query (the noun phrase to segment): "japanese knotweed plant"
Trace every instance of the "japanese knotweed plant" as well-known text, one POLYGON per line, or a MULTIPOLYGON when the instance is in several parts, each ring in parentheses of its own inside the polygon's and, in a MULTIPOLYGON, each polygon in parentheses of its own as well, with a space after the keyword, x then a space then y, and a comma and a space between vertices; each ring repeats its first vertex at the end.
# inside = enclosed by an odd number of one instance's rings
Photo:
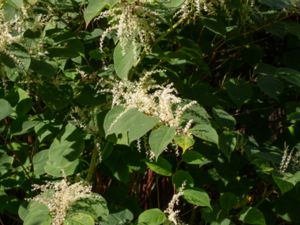
POLYGON ((49 209, 50 215, 52 219, 51 225, 60 225, 65 224, 66 217, 71 209, 77 201, 84 199, 93 199, 93 201, 99 201, 98 205, 102 200, 101 196, 94 194, 91 190, 91 186, 82 182, 78 182, 71 184, 65 178, 60 181, 56 182, 49 182, 43 185, 34 185, 34 189, 39 191, 41 193, 29 200, 33 201, 31 202, 36 202, 40 203, 44 205, 49 209))
MULTIPOLYGON (((177 96, 177 90, 174 88, 172 83, 161 85, 156 83, 151 77, 152 73, 162 72, 158 70, 156 71, 146 72, 144 76, 137 81, 121 80, 117 80, 115 79, 108 81, 110 87, 101 91, 106 92, 110 92, 112 95, 112 107, 118 106, 122 106, 125 108, 125 112, 130 109, 134 108, 143 113, 150 116, 158 117, 161 123, 170 127, 176 128, 177 134, 188 134, 190 128, 192 124, 192 120, 188 121, 184 127, 181 126, 181 118, 184 112, 196 103, 196 101, 192 101, 186 104, 183 104, 183 99, 177 96)), ((111 125, 111 128, 117 121, 122 115, 121 113, 111 125)))
POLYGON ((155 40, 155 36, 157 31, 156 25, 164 19, 158 12, 153 10, 148 6, 151 6, 150 1, 142 1, 136 0, 130 1, 126 0, 122 0, 106 11, 102 12, 98 18, 107 18, 109 26, 103 33, 100 39, 100 49, 103 49, 104 39, 109 33, 116 32, 120 45, 124 55, 126 52, 126 46, 132 44, 136 55, 138 47, 142 46, 147 53, 151 53, 151 43, 155 40))

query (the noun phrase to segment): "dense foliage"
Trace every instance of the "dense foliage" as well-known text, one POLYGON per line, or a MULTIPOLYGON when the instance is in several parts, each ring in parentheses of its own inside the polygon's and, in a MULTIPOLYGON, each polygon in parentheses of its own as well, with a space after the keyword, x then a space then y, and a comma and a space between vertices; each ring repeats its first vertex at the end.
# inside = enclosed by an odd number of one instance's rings
POLYGON ((0 224, 51 225, 87 225, 146 224, 150 225, 169 224, 223 224, 300 224, 300 174, 299 170, 300 142, 300 0, 42 0, 1 0, 0 5, 0 198, 0 224))

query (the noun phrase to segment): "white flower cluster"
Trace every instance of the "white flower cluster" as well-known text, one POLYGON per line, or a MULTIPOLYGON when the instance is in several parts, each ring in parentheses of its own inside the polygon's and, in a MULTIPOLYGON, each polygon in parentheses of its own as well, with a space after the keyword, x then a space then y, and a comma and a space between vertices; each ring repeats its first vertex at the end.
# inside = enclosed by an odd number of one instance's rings
POLYGON ((119 3, 110 9, 101 13, 99 18, 108 18, 110 26, 104 31, 100 39, 100 49, 102 49, 104 40, 106 36, 110 33, 114 31, 117 33, 117 36, 124 55, 126 52, 126 46, 132 45, 135 50, 135 54, 140 45, 147 53, 151 52, 151 43, 154 41, 155 37, 156 24, 162 19, 157 12, 152 10, 147 7, 147 1, 133 0, 134 1, 121 0, 119 3))
POLYGON ((2 51, 6 52, 6 46, 15 42, 19 42, 22 38, 23 32, 25 31, 24 22, 24 18, 28 17, 26 8, 22 7, 19 13, 14 16, 15 17, 7 21, 7 17, 5 15, 4 9, 0 7, 0 31, 1 29, 0 38, 0 51, 2 51))
POLYGON ((92 192, 91 191, 91 186, 83 184, 82 182, 78 182, 73 184, 68 183, 66 178, 58 182, 50 182, 44 185, 35 185, 33 190, 40 190, 41 192, 39 195, 35 196, 32 200, 36 201, 43 204, 47 206, 49 210, 52 217, 52 225, 62 225, 66 215, 67 211, 74 202, 80 199, 87 198, 91 197, 92 192))
POLYGON ((185 0, 182 4, 180 8, 176 13, 174 17, 179 17, 183 20, 187 20, 188 21, 193 20, 193 21, 202 14, 202 11, 207 11, 208 9, 207 0, 185 0))
POLYGON ((292 157, 294 153, 294 147, 290 152, 289 150, 289 146, 286 145, 286 142, 284 145, 284 153, 281 159, 280 167, 279 170, 281 173, 285 173, 288 168, 290 163, 291 163, 292 157))
MULTIPOLYGON (((103 92, 108 92, 112 93, 112 106, 120 105, 125 107, 125 109, 135 108, 147 115, 154 116, 158 117, 162 123, 172 127, 176 127, 178 133, 182 133, 187 132, 188 128, 187 127, 183 128, 180 127, 180 120, 184 112, 196 103, 196 101, 192 101, 188 104, 182 105, 182 100, 180 97, 176 96, 177 92, 172 83, 165 85, 159 85, 154 82, 150 77, 153 73, 161 72, 158 69, 157 71, 147 72, 140 80, 132 82, 127 80, 113 80, 110 84, 111 88, 103 90, 103 92)), ((191 122, 187 122, 187 126, 191 127, 191 122)))
POLYGON ((180 197, 183 196, 184 193, 183 192, 186 185, 186 181, 185 183, 184 181, 179 189, 178 193, 174 194, 171 200, 168 204, 167 210, 166 208, 164 211, 164 213, 168 214, 168 220, 174 224, 175 225, 183 225, 185 224, 181 222, 178 216, 179 212, 180 212, 179 210, 175 210, 176 206, 180 205, 179 204, 180 197))
POLYGON ((184 0, 184 1, 181 5, 180 9, 175 13, 174 17, 177 17, 184 21, 188 23, 192 21, 195 22, 196 19, 200 17, 203 13, 210 14, 215 14, 215 6, 219 5, 220 6, 225 6, 225 0, 184 0))

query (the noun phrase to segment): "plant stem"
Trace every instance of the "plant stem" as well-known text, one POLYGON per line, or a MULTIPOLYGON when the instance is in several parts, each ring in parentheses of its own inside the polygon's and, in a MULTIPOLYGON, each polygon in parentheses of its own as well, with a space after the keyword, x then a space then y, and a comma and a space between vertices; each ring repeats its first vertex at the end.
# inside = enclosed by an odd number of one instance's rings
POLYGON ((91 182, 94 174, 95 174, 95 170, 97 165, 98 151, 97 145, 98 147, 97 143, 93 149, 92 154, 92 155, 89 167, 88 172, 86 179, 87 182, 91 182))

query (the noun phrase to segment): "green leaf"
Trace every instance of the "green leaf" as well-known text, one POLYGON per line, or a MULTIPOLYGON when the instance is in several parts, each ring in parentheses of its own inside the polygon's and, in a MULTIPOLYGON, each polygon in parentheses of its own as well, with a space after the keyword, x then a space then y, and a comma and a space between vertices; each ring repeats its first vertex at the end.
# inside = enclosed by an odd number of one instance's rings
POLYGON ((237 144, 237 140, 236 135, 234 132, 224 131, 220 136, 219 142, 220 146, 220 149, 222 153, 226 156, 228 160, 230 160, 231 154, 235 149, 237 144))
POLYGON ((258 87, 265 93, 272 98, 278 101, 279 101, 279 98, 278 98, 282 93, 284 88, 284 84, 279 80, 272 76, 268 75, 269 76, 263 76, 258 79, 258 87))
POLYGON ((15 7, 19 9, 21 9, 22 6, 23 8, 23 0, 9 0, 9 3, 13 5, 15 7))
POLYGON ((266 223, 265 218, 263 214, 259 209, 252 207, 248 207, 247 209, 243 210, 243 211, 238 219, 245 223, 249 224, 258 225, 266 225, 266 223))
POLYGON ((12 165, 14 160, 14 158, 10 156, 8 156, 4 150, 0 149, 0 177, 4 175, 6 173, 11 169, 12 169, 12 165))
POLYGON ((218 135, 216 131, 211 125, 207 124, 200 124, 202 125, 197 125, 192 128, 191 131, 193 135, 205 141, 216 144, 217 146, 219 143, 219 139, 218 135))
POLYGON ((94 225, 95 223, 93 217, 90 216, 90 215, 82 213, 77 213, 69 216, 64 220, 64 225, 94 225))
POLYGON ((192 176, 191 176, 189 172, 183 170, 179 170, 175 172, 175 173, 172 177, 172 182, 175 186, 177 189, 181 187, 184 182, 185 182, 186 186, 184 186, 190 188, 194 186, 194 180, 192 176))
POLYGON ((162 224, 166 221, 166 217, 164 213, 159 209, 157 208, 153 208, 155 209, 150 209, 145 211, 139 215, 138 220, 138 225, 158 225, 162 224))
POLYGON ((38 177, 43 174, 45 173, 45 171, 44 167, 48 160, 48 150, 43 150, 41 151, 36 153, 33 157, 32 161, 33 165, 34 175, 38 177))
POLYGON ((128 78, 128 74, 132 67, 137 63, 137 59, 139 54, 139 49, 135 49, 132 43, 125 47, 124 52, 119 42, 115 48, 114 51, 113 58, 114 62, 114 66, 117 76, 124 80, 127 80, 128 78))
POLYGON ((88 1, 88 5, 87 7, 84 11, 84 18, 86 25, 87 27, 88 25, 92 19, 99 15, 103 9, 107 6, 112 6, 118 1, 116 0, 90 0, 88 1))
POLYGON ((212 109, 213 115, 217 123, 223 128, 225 127, 226 128, 232 130, 234 130, 236 125, 236 121, 234 117, 225 111, 221 109, 215 108, 212 109))
POLYGON ((200 153, 196 151, 191 150, 186 152, 183 155, 183 161, 187 163, 187 164, 196 165, 203 165, 208 163, 211 162, 207 159, 200 153))
POLYGON ((148 167, 154 172, 160 175, 165 176, 171 176, 172 174, 172 166, 167 160, 162 157, 159 157, 156 162, 145 162, 148 167))
POLYGON ((44 168, 47 173, 55 177, 59 177, 63 176, 62 171, 64 171, 64 175, 72 175, 79 163, 79 156, 84 145, 83 137, 81 131, 71 124, 67 124, 67 126, 65 127, 63 135, 59 138, 54 139, 50 147, 47 151, 48 151, 48 160, 44 168))
POLYGON ((12 130, 12 135, 16 136, 17 135, 22 135, 27 133, 33 128, 37 125, 41 123, 38 121, 33 121, 29 120, 27 121, 22 122, 22 123, 21 127, 17 127, 21 129, 17 129, 16 127, 16 130, 12 130))
POLYGON ((183 153, 188 149, 193 146, 195 142, 193 137, 189 135, 176 135, 174 138, 175 143, 179 146, 180 146, 183 152, 183 153))
POLYGON ((116 134, 116 136, 121 135, 128 134, 128 139, 127 143, 129 144, 134 141, 137 140, 143 136, 155 126, 159 122, 158 118, 147 116, 143 113, 138 111, 137 109, 133 109, 125 110, 121 107, 115 107, 108 112, 104 120, 104 125, 103 125, 106 136, 112 134, 116 134))
POLYGON ((38 74, 42 75, 42 76, 50 78, 56 74, 56 68, 46 61, 42 60, 31 59, 33 60, 31 60, 30 69, 31 69, 38 74))
POLYGON ((92 196, 88 198, 81 199, 72 204, 71 208, 69 208, 68 212, 66 217, 71 217, 74 215, 82 213, 86 215, 89 215, 93 221, 99 221, 97 222, 107 221, 109 213, 106 200, 100 195, 92 192, 92 196))
POLYGON ((166 0, 168 1, 163 1, 164 5, 168 8, 176 8, 183 4, 184 0, 166 0))
POLYGON ((251 98, 253 94, 251 86, 243 80, 231 79, 229 81, 225 83, 225 87, 230 98, 237 107, 241 107, 244 104, 248 102, 251 98))
POLYGON ((232 209, 238 204, 238 200, 237 196, 236 196, 233 194, 229 192, 227 193, 223 193, 225 194, 221 195, 220 200, 219 198, 220 205, 224 210, 228 211, 232 209))
POLYGON ((210 201, 210 199, 207 193, 203 190, 199 188, 195 188, 191 189, 185 189, 183 192, 183 196, 185 200, 191 204, 199 206, 202 206, 211 208, 210 201))
POLYGON ((299 171, 294 174, 291 174, 287 173, 283 175, 285 176, 280 176, 273 174, 273 179, 279 188, 282 194, 283 194, 293 189, 298 182, 300 182, 300 171, 299 171))
POLYGON ((177 130, 173 127, 162 126, 152 131, 149 137, 149 144, 152 152, 155 154, 156 158, 156 160, 159 156, 167 146, 167 145, 171 143, 175 135, 176 131, 177 130))
POLYGON ((1 120, 5 118, 10 115, 13 111, 13 110, 9 102, 4 99, 0 99, 0 120, 1 120))
POLYGON ((189 122, 187 121, 194 120, 192 121, 196 124, 201 124, 205 123, 208 124, 210 123, 209 119, 210 117, 205 108, 198 104, 195 104, 184 113, 181 119, 184 121, 189 122))
POLYGON ((299 71, 287 68, 279 68, 277 71, 277 72, 280 77, 281 78, 294 85, 298 88, 300 87, 300 73, 299 71))
POLYGON ((46 205, 33 201, 31 201, 27 209, 27 211, 24 218, 24 225, 49 225, 51 224, 51 220, 50 213, 46 205))
POLYGON ((108 225, 125 224, 129 224, 134 218, 132 212, 127 209, 126 209, 119 212, 109 214, 108 219, 106 222, 101 223, 101 225, 108 225))

